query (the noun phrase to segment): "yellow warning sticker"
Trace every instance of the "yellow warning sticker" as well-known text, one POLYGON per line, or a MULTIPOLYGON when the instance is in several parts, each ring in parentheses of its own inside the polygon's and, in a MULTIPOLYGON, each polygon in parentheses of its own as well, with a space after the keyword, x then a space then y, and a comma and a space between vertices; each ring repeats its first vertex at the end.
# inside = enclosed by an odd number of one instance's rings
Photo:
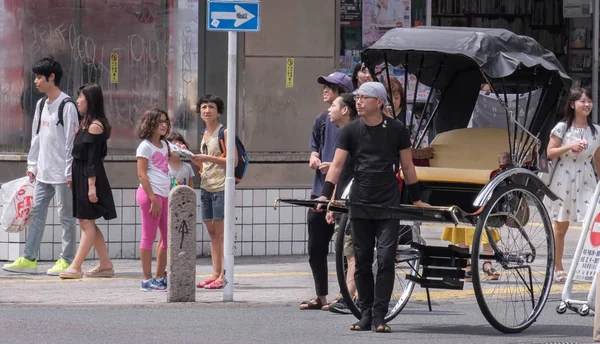
POLYGON ((118 54, 116 53, 111 53, 110 56, 110 83, 113 84, 117 84, 118 82, 118 73, 119 75, 118 66, 118 54))
POLYGON ((287 58, 286 61, 286 88, 293 88, 294 86, 294 58, 287 58))

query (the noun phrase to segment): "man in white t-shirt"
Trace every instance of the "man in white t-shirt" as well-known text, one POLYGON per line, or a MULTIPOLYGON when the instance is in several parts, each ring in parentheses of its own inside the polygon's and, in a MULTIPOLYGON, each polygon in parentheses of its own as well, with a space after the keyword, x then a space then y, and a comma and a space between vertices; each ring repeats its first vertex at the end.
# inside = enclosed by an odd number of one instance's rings
POLYGON ((33 67, 36 88, 46 96, 37 103, 33 121, 31 147, 28 156, 28 164, 27 175, 31 180, 35 180, 35 191, 33 207, 31 208, 24 255, 12 263, 3 265, 3 269, 10 272, 37 273, 37 260, 41 241, 45 227, 48 206, 55 194, 61 224, 63 229, 62 242, 62 253, 52 268, 47 271, 48 275, 57 276, 70 265, 76 252, 76 221, 73 215, 73 199, 71 189, 71 177, 73 141, 79 125, 77 108, 72 101, 66 102, 65 99, 70 100, 69 96, 60 90, 59 84, 63 74, 61 66, 52 56, 40 60, 33 67), (62 124, 60 120, 59 109, 63 102, 62 124))

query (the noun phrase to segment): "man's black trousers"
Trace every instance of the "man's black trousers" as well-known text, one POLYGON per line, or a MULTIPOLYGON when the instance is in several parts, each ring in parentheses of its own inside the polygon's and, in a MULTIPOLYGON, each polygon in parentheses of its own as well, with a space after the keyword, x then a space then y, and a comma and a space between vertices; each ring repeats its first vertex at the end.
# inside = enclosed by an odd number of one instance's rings
POLYGON ((355 278, 358 294, 359 307, 363 316, 384 317, 387 313, 395 280, 395 259, 398 242, 399 220, 351 219, 353 227, 352 231, 354 242, 356 274, 355 278), (372 267, 374 248, 377 242, 377 274, 374 289, 374 279, 372 267))
POLYGON ((328 295, 328 275, 327 258, 329 251, 329 246, 334 230, 334 224, 328 224, 325 218, 326 211, 316 212, 309 208, 307 216, 308 238, 308 246, 309 262, 312 272, 317 296, 324 296, 328 295))

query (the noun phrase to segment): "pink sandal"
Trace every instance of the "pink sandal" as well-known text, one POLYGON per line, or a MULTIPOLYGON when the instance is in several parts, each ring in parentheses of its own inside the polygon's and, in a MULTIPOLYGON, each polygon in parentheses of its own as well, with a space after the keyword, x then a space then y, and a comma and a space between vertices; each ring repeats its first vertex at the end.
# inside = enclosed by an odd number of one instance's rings
POLYGON ((221 289, 224 287, 224 283, 221 279, 221 281, 215 281, 205 286, 204 285, 204 289, 221 289))
POLYGON ((197 284, 197 288, 206 288, 204 287, 214 282, 216 280, 212 279, 208 279, 202 282, 200 282, 197 284))

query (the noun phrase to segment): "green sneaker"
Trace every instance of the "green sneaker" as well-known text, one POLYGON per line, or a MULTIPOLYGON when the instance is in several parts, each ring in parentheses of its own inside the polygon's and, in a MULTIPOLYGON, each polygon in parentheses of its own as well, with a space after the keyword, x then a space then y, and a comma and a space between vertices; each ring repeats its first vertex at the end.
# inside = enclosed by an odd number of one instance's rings
POLYGON ((60 259, 56 261, 55 265, 51 268, 47 270, 47 275, 54 276, 59 276, 61 272, 62 272, 67 269, 70 265, 71 264, 61 258, 60 259))
POLYGON ((3 270, 11 272, 37 274, 37 262, 28 260, 24 257, 19 257, 13 263, 3 265, 3 270))

